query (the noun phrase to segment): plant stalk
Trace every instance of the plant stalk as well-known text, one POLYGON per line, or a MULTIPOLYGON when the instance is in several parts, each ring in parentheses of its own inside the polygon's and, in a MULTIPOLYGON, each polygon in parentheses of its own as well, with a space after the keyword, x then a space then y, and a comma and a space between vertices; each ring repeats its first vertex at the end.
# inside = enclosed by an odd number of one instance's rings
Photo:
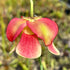
POLYGON ((32 18, 33 16, 33 0, 30 0, 30 14, 32 18))
POLYGON ((39 57, 40 69, 41 70, 43 70, 43 65, 42 64, 41 57, 39 57))

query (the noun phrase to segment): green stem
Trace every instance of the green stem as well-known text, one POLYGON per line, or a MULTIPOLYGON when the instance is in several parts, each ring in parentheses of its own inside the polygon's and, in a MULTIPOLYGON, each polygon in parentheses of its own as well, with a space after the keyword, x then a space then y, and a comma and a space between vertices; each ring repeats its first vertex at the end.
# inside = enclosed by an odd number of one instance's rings
POLYGON ((40 69, 41 70, 43 70, 42 62, 41 61, 41 57, 39 57, 40 69))
POLYGON ((30 0, 30 14, 32 18, 33 16, 33 0, 30 0))

